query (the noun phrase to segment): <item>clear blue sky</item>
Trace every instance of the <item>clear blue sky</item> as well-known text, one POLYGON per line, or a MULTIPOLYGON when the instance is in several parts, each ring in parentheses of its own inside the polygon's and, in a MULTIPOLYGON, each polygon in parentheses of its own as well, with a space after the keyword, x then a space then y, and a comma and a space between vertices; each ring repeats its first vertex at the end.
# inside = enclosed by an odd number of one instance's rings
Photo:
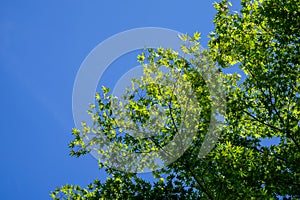
POLYGON ((27 199, 34 200, 49 199, 49 192, 57 187, 69 183, 85 186, 97 177, 101 179, 105 178, 98 169, 96 160, 89 155, 79 159, 69 156, 68 143, 71 139, 71 130, 74 125, 72 114, 72 90, 76 74, 83 60, 95 46, 112 35, 129 29, 150 26, 167 28, 190 34, 196 31, 201 32, 203 37, 202 46, 207 46, 207 34, 214 29, 212 21, 215 13, 211 0, 189 0, 185 1, 163 0, 142 1, 130 0, 126 1, 116 0, 107 1, 95 0, 53 0, 49 1, 27 0, 10 0, 0 2, 0 74, 1 100, 1 141, 0 150, 1 154, 0 177, 0 199, 27 199))

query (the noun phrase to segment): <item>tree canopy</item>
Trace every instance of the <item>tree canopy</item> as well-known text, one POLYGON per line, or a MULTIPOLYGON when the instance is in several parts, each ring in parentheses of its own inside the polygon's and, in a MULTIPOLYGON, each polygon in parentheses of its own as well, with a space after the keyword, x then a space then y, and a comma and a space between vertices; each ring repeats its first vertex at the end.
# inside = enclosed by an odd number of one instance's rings
POLYGON ((282 197, 293 199, 300 198, 300 67, 299 63, 300 35, 300 2, 296 0, 241 0, 242 9, 238 12, 232 11, 230 1, 223 0, 214 4, 217 11, 214 21, 215 29, 210 35, 209 49, 202 49, 199 42, 200 34, 196 32, 193 36, 182 35, 184 57, 171 49, 162 48, 145 50, 138 58, 144 67, 144 75, 139 79, 132 80, 132 86, 121 100, 114 97, 106 86, 96 95, 95 104, 91 104, 89 111, 93 124, 83 123, 81 129, 73 129, 74 140, 70 142, 70 155, 78 157, 90 152, 96 154, 99 159, 99 167, 104 168, 109 175, 104 183, 97 179, 85 188, 79 186, 67 185, 57 189, 50 195, 54 199, 249 199, 253 198, 266 199, 275 199, 282 197), (145 169, 154 170, 152 184, 136 175, 145 169), (280 143, 264 146, 260 142, 267 138, 277 138, 280 143), (224 70, 238 67, 243 73, 223 73, 224 70))

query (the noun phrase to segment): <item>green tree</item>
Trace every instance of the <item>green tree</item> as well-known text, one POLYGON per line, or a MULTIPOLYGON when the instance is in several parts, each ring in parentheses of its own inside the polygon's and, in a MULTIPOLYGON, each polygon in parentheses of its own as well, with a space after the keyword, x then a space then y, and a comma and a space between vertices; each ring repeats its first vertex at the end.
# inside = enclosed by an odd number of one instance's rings
POLYGON ((71 155, 80 156, 92 151, 99 156, 99 168, 105 168, 109 176, 104 183, 96 180, 85 188, 69 185, 58 188, 51 194, 53 199, 249 199, 253 198, 264 199, 275 199, 279 197, 300 198, 300 68, 299 64, 300 16, 300 2, 296 0, 242 0, 240 12, 231 12, 231 2, 224 0, 214 5, 217 11, 214 21, 215 31, 210 35, 209 50, 201 49, 199 45, 200 34, 196 33, 191 37, 185 35, 181 36, 183 43, 182 50, 186 55, 182 57, 170 49, 150 49, 137 57, 144 67, 144 76, 140 79, 132 80, 134 86, 123 96, 123 101, 119 101, 111 95, 108 88, 103 87, 102 92, 96 95, 96 105, 91 105, 90 113, 93 124, 83 123, 81 130, 73 129, 74 140, 70 143, 71 155), (153 184, 138 177, 136 173, 145 168, 153 170, 153 184), (261 140, 275 137, 280 139, 279 145, 261 146, 261 140), (217 72, 238 66, 244 74, 226 74, 217 72), (160 169, 156 162, 157 158, 167 165, 160 169), (153 119, 152 116, 159 116, 161 111, 165 119, 153 119), (225 121, 222 127, 220 121, 221 116, 225 116, 225 121), (226 115, 225 104, 222 97, 226 98, 226 115), (173 141, 176 147, 169 146, 173 141))

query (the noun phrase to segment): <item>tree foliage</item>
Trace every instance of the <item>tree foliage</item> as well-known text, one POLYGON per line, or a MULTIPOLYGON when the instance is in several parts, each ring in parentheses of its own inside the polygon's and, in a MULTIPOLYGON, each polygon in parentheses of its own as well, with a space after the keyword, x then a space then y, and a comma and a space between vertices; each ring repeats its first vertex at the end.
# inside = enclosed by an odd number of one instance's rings
POLYGON ((177 52, 163 48, 147 50, 137 58, 144 65, 144 77, 133 80, 133 87, 123 96, 123 101, 119 101, 111 95, 108 88, 103 87, 102 92, 96 94, 96 104, 91 105, 90 113, 93 124, 83 123, 81 130, 73 129, 74 140, 70 142, 71 155, 80 156, 92 151, 99 156, 99 168, 105 168, 109 176, 105 182, 96 181, 85 188, 69 185, 58 188, 51 194, 53 199, 249 199, 253 198, 268 199, 275 199, 279 197, 300 198, 300 68, 299 64, 300 16, 300 2, 296 0, 242 0, 241 12, 234 12, 230 9, 231 3, 224 0, 214 5, 217 11, 214 21, 215 31, 211 33, 208 51, 199 47, 200 34, 196 33, 191 37, 187 35, 182 36, 184 57, 179 56, 177 52), (153 170, 153 183, 148 182, 137 176, 137 172, 145 168, 153 170), (278 138, 280 143, 262 147, 261 141, 267 138, 278 138), (219 72, 238 66, 243 73, 224 74, 219 72), (224 111, 225 102, 215 98, 222 93, 226 99, 226 115, 224 111), (160 158, 167 166, 160 169, 155 161, 160 158), (225 115, 224 127, 220 128, 219 117, 225 115), (164 119, 154 119, 150 116, 160 116, 163 112, 164 119), (211 122, 215 125, 207 138, 211 122), (189 116, 185 113, 198 113, 189 116), (225 87, 220 90, 220 83, 225 87))

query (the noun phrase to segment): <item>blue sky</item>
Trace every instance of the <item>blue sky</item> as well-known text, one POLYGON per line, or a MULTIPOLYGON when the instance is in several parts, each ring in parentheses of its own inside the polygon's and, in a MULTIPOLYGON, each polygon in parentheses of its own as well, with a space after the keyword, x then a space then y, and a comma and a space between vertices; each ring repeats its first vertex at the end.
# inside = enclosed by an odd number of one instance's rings
POLYGON ((105 178, 103 173, 99 171, 96 160, 90 155, 78 159, 69 156, 68 142, 72 139, 71 130, 74 125, 72 114, 72 92, 76 74, 83 60, 94 47, 112 35, 134 28, 145 27, 163 27, 191 34, 197 31, 202 33, 202 46, 207 47, 207 34, 214 29, 212 21, 215 13, 212 0, 201 1, 197 0, 177 1, 165 0, 140 1, 132 0, 125 1, 117 0, 106 1, 96 0, 57 0, 47 1, 29 0, 25 1, 17 0, 9 1, 0 1, 0 63, 1 111, 1 144, 0 149, 2 156, 0 168, 0 189, 1 199, 50 199, 49 194, 55 187, 70 183, 84 186, 91 182, 97 177, 101 179, 105 178))

